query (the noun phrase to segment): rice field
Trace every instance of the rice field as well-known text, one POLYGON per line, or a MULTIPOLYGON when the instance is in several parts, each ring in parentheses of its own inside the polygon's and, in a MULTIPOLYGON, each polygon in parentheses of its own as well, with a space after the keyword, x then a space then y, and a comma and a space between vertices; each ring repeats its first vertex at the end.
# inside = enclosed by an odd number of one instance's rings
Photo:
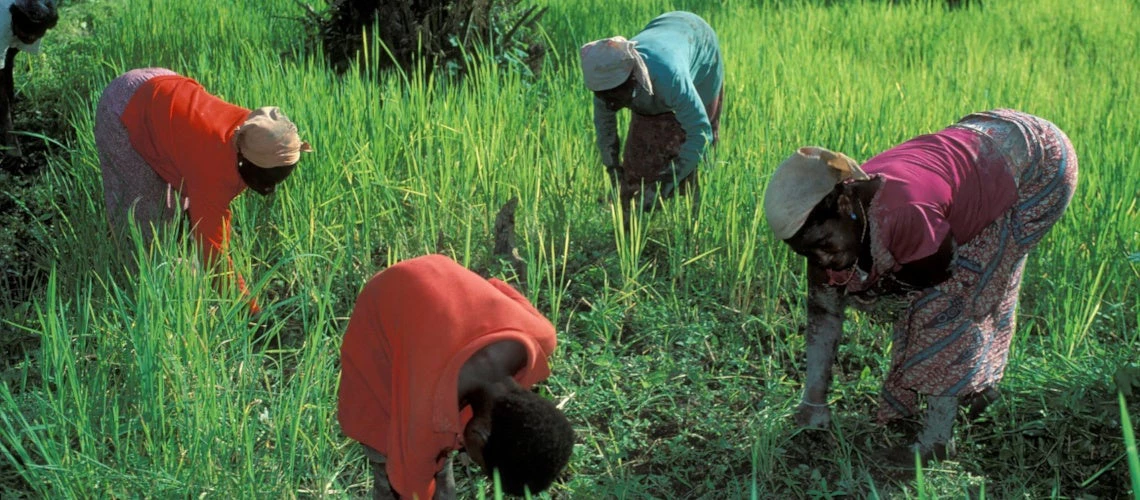
MULTIPOLYGON (((558 328, 560 344, 542 392, 562 405, 579 434, 573 457, 551 498, 1119 498, 1140 494, 1133 426, 1140 404, 1117 398, 1112 376, 1136 357, 1140 334, 1140 53, 1140 5, 1134 0, 987 2, 952 11, 928 1, 659 1, 550 0, 542 25, 552 50, 537 78, 474 63, 466 79, 371 69, 384 50, 374 45, 355 71, 338 77, 305 42, 302 8, 294 0, 77 0, 63 3, 60 26, 46 35, 43 55, 17 60, 18 104, 57 118, 61 130, 31 131, 21 140, 50 142, 47 166, 27 192, 6 192, 35 228, 33 293, 23 302, 0 302, 0 335, 35 337, 39 345, 0 364, 0 494, 39 497, 367 497, 372 475, 360 450, 335 423, 339 345, 357 293, 372 274, 402 259, 438 251, 476 270, 514 282, 558 328), (938 130, 972 111, 1010 107, 1048 118, 1069 134, 1080 158, 1081 179, 1068 213, 1029 257, 1002 400, 976 422, 957 426, 958 457, 917 473, 882 470, 869 455, 904 436, 873 423, 877 392, 888 367, 891 325, 851 310, 832 388, 833 428, 826 432, 801 432, 791 420, 803 379, 804 262, 768 233, 759 205, 767 177, 799 145, 823 145, 862 161, 912 136, 938 130), (101 88, 126 69, 162 66, 195 78, 216 95, 245 106, 280 105, 315 149, 271 198, 248 193, 235 200, 232 256, 265 310, 254 320, 238 297, 218 294, 191 265, 197 252, 171 236, 122 256, 109 245, 92 121, 101 88), (591 97, 582 84, 576 47, 593 39, 635 33, 658 13, 676 9, 696 11, 717 30, 727 66, 720 144, 702 168, 702 204, 693 212, 684 199, 622 230, 593 141, 591 97), (511 197, 519 198, 517 222, 525 275, 517 275, 491 255, 494 214, 511 197)), ((463 499, 495 495, 474 465, 455 470, 463 499)))

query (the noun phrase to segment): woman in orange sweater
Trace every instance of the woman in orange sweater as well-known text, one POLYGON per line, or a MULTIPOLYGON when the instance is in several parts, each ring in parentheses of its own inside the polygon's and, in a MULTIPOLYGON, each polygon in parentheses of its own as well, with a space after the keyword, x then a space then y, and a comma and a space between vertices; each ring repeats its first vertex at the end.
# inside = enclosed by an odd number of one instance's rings
MULTIPOLYGON (((114 232, 122 234, 132 213, 145 239, 151 238, 153 227, 174 220, 176 214, 184 210, 207 266, 212 266, 223 256, 230 229, 229 203, 247 187, 266 196, 295 169, 301 153, 312 149, 300 139, 295 125, 276 107, 263 107, 252 111, 210 95, 198 82, 163 68, 133 69, 109 83, 97 105, 94 132, 102 173, 107 216, 114 232)), ((235 274, 236 285, 246 294, 244 280, 235 274)))
POLYGON ((504 492, 522 496, 525 488, 535 495, 549 486, 569 461, 575 437, 569 421, 554 404, 527 389, 550 376, 548 360, 556 345, 555 327, 512 287, 496 279, 486 280, 443 255, 430 255, 400 262, 373 277, 358 296, 341 349, 341 376, 338 397, 338 419, 345 435, 361 443, 374 469, 374 498, 455 498, 450 452, 462 449, 489 474, 497 468, 504 492))

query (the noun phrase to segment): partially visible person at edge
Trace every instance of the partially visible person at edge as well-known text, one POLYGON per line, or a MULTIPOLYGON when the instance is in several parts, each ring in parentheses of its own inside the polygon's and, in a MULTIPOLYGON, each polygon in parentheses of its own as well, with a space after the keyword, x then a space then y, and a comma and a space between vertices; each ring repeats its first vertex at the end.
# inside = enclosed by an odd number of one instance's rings
MULTIPOLYGON (((197 81, 162 68, 133 69, 112 81, 103 92, 96 109, 94 132, 100 162, 108 221, 121 244, 131 212, 146 240, 152 238, 152 227, 173 221, 179 212, 185 211, 193 235, 202 252, 204 264, 212 268, 223 256, 240 292, 248 296, 244 280, 233 269, 233 263, 225 253, 230 231, 230 202, 248 187, 265 196, 294 171, 302 153, 312 149, 300 139, 296 127, 277 107, 263 107, 252 111, 209 94, 197 81)), ((250 298, 251 311, 260 311, 256 299, 250 298)))
POLYGON ((12 124, 12 106, 15 96, 13 73, 13 65, 15 57, 21 51, 37 55, 40 51, 42 37, 58 23, 58 17, 55 0, 0 0, 0 43, 5 51, 0 62, 0 146, 5 147, 4 154, 8 156, 18 157, 22 154, 18 144, 10 135, 12 124))
POLYGON ((527 389, 550 376, 548 361, 556 346, 555 327, 513 288, 498 279, 484 279, 443 255, 430 255, 401 262, 373 276, 358 297, 341 348, 341 376, 338 394, 338 419, 345 435, 361 443, 374 472, 374 498, 452 499, 456 495, 450 452, 461 449, 490 476, 498 469, 503 490, 512 495, 535 494, 548 488, 569 461, 575 437, 569 421, 554 404, 527 389))
POLYGON ((669 199, 676 193, 693 195, 694 204, 699 201, 698 166, 708 147, 717 141, 723 93, 724 67, 715 32, 704 20, 692 13, 679 11, 664 14, 654 19, 630 41, 620 36, 594 41, 581 47, 580 56, 586 85, 594 94, 594 118, 597 146, 612 183, 619 193, 624 209, 634 199, 642 210, 653 210, 660 199, 669 199), (629 107, 631 113, 624 158, 617 130, 616 111, 629 107))
POLYGON ((878 312, 898 314, 894 329, 890 369, 881 392, 878 422, 887 423, 917 414, 922 395, 926 403, 923 425, 912 444, 882 451, 890 463, 913 465, 916 448, 925 461, 954 455, 953 426, 959 404, 972 408, 974 414, 999 396, 995 386, 1002 378, 1015 325, 1015 310, 1026 257, 1063 214, 1073 195, 1077 180, 1078 159, 1067 136, 1047 120, 1009 109, 970 114, 945 130, 911 139, 868 160, 861 168, 847 156, 816 147, 804 147, 781 164, 766 187, 764 213, 774 234, 808 260, 807 343, 805 390, 796 414, 797 423, 811 427, 828 427, 831 415, 827 395, 847 303, 873 305, 878 312))

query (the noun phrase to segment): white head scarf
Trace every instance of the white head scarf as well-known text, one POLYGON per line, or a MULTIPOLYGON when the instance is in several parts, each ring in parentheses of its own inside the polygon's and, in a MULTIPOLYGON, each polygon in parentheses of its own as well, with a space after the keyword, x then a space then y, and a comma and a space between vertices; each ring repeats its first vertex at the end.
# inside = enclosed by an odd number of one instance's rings
POLYGON ((586 85, 592 91, 602 91, 614 88, 624 83, 632 73, 648 94, 653 95, 652 84, 643 57, 634 49, 638 42, 629 40, 621 36, 594 41, 583 45, 579 51, 586 85))
POLYGON ((835 185, 848 179, 865 180, 871 179, 855 161, 845 155, 817 147, 804 147, 780 164, 767 185, 763 204, 766 218, 776 237, 782 240, 790 238, 796 234, 806 221, 814 207, 834 189, 835 185))
POLYGON ((276 107, 263 107, 252 111, 242 125, 238 127, 234 135, 234 146, 244 157, 255 165, 262 168, 271 168, 298 163, 302 152, 312 152, 310 145, 300 139, 295 124, 276 107))

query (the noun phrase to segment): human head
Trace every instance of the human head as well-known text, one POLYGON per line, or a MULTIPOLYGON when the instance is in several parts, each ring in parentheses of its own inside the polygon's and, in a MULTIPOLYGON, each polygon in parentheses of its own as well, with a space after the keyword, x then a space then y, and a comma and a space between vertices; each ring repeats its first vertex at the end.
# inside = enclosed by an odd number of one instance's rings
POLYGON ((764 203, 765 216, 776 237, 785 241, 797 253, 806 257, 815 265, 836 270, 848 268, 856 263, 867 228, 866 209, 859 197, 859 184, 870 180, 854 160, 842 154, 816 147, 803 147, 777 167, 766 189, 764 203))
POLYGON ((297 164, 293 164, 269 168, 262 168, 245 158, 239 152, 238 159, 238 171, 243 181, 250 189, 262 195, 268 195, 273 193, 278 185, 286 179, 293 171, 297 164))
POLYGON ((503 492, 521 496, 526 488, 534 495, 548 488, 568 463, 573 447, 575 435, 571 425, 562 412, 551 402, 521 387, 512 381, 504 390, 483 393, 472 398, 471 402, 474 414, 464 431, 466 449, 469 456, 482 466, 488 477, 493 477, 493 470, 498 469, 503 492))
POLYGON ((652 82, 643 58, 635 49, 637 42, 616 36, 584 44, 580 49, 580 56, 584 78, 587 88, 595 93, 613 90, 620 86, 627 85, 631 79, 649 94, 653 94, 652 82))
POLYGON ((295 125, 276 107, 263 107, 252 111, 243 124, 236 129, 233 140, 234 146, 237 151, 239 173, 247 185, 256 192, 265 195, 272 193, 277 185, 290 175, 299 161, 302 152, 312 151, 311 147, 300 139, 295 125))
POLYGON ((833 191, 817 204, 802 227, 791 237, 784 240, 794 252, 807 258, 813 265, 832 270, 841 270, 849 268, 857 263, 862 248, 865 219, 863 210, 855 208, 855 195, 849 192, 853 186, 849 184, 837 184, 833 191))
POLYGON ((627 107, 632 103, 638 84, 635 77, 631 76, 626 82, 618 86, 611 89, 593 92, 596 97, 606 103, 607 108, 612 111, 616 111, 627 107))
POLYGON ((24 44, 31 44, 43 37, 46 31, 54 27, 58 21, 58 16, 55 0, 17 0, 10 5, 9 9, 11 16, 11 28, 15 36, 24 44))

